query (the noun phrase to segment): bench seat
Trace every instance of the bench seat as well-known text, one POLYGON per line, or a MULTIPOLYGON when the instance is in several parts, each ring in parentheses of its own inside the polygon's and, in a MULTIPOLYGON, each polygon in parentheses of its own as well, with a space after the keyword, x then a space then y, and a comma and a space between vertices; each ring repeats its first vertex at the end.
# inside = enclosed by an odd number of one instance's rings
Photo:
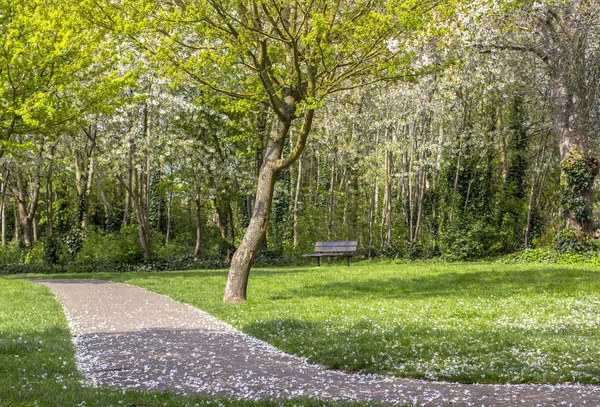
POLYGON ((347 261, 347 265, 350 266, 350 258, 356 254, 358 246, 358 241, 332 241, 330 242, 316 242, 315 246, 314 253, 306 254, 302 255, 305 257, 312 257, 317 259, 317 267, 320 267, 320 257, 345 257, 347 261))

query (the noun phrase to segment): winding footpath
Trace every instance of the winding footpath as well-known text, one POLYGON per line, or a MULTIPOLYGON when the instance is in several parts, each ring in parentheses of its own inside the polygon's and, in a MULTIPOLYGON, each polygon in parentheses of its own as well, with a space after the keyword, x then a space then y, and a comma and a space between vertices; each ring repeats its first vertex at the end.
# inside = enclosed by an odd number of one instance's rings
POLYGON ((308 397, 338 401, 362 401, 395 404, 417 404, 421 406, 600 406, 600 386, 558 385, 472 385, 404 379, 375 375, 348 374, 307 363, 304 359, 283 353, 264 342, 240 332, 203 311, 137 287, 119 283, 94 280, 49 279, 36 281, 51 289, 63 307, 70 324, 76 349, 79 368, 95 385, 152 390, 169 390, 185 394, 201 394, 246 399, 283 399, 308 397))

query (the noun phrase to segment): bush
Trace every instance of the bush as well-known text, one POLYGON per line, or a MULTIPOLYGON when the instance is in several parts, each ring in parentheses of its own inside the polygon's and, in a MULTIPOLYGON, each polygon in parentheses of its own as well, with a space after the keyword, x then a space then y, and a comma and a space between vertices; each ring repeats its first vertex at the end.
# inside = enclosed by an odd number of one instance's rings
POLYGON ((540 248, 538 249, 526 249, 521 255, 517 257, 516 262, 521 263, 557 263, 560 257, 560 253, 550 249, 546 248, 540 248))
POLYGON ((119 233, 102 234, 97 232, 89 232, 88 235, 76 257, 76 262, 81 264, 102 263, 135 263, 143 260, 143 253, 138 243, 137 226, 133 225, 121 229, 119 233))
POLYGON ((14 240, 9 242, 4 246, 0 246, 0 264, 6 265, 11 264, 16 264, 21 263, 21 260, 24 250, 22 247, 20 242, 14 240))
POLYGON ((80 229, 76 228, 69 231, 64 237, 64 242, 66 249, 67 253, 74 259, 82 249, 84 245, 86 237, 85 232, 80 229))
POLYGON ((591 237, 587 235, 581 236, 577 236, 572 230, 566 229, 562 229, 558 235, 557 244, 557 248, 560 253, 566 254, 579 253, 583 253, 596 250, 597 248, 593 243, 591 237))
POLYGON ((60 263, 61 257, 61 248, 60 241, 53 236, 49 236, 46 241, 43 257, 46 264, 50 265, 54 265, 60 263))
POLYGON ((36 244, 28 250, 24 251, 23 264, 44 264, 44 243, 41 242, 36 244))
POLYGON ((173 243, 162 245, 155 249, 154 254, 157 259, 167 261, 171 260, 184 258, 193 257, 193 249, 184 244, 177 242, 173 242, 173 243))
POLYGON ((497 249, 494 245, 498 233, 494 227, 487 222, 482 220, 471 221, 465 218, 458 226, 452 226, 446 229, 442 235, 441 247, 440 248, 444 259, 451 261, 469 260, 487 257, 496 254, 497 249))
POLYGON ((600 253, 597 251, 590 251, 578 253, 561 253, 556 250, 545 248, 536 248, 534 249, 527 249, 522 253, 505 256, 499 261, 507 263, 518 263, 522 264, 539 263, 568 264, 595 264, 600 265, 600 253))

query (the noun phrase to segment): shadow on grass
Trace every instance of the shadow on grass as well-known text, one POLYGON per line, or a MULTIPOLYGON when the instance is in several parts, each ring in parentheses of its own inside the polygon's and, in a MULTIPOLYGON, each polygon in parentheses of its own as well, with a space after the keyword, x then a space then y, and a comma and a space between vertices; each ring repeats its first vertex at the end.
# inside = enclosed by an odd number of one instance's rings
POLYGON ((47 280, 62 279, 85 280, 110 281, 125 282, 131 280, 143 278, 162 279, 167 279, 175 277, 210 277, 227 276, 227 270, 214 270, 174 271, 142 272, 127 272, 121 273, 117 272, 113 273, 102 272, 81 274, 77 273, 63 274, 26 275, 14 275, 10 278, 34 280, 47 280))
MULTIPOLYGON (((78 274, 79 273, 63 274, 31 275, 14 275, 10 278, 35 280, 40 279, 80 279, 105 281, 106 280, 124 282, 146 278, 158 280, 162 280, 171 279, 175 277, 207 278, 216 277, 222 277, 226 280, 229 270, 227 269, 203 269, 199 270, 144 272, 109 273, 105 272, 78 274)), ((315 272, 315 268, 311 267, 301 267, 271 268, 258 268, 252 270, 251 276, 266 276, 289 275, 295 275, 315 272)))
POLYGON ((355 275, 349 276, 347 281, 324 282, 305 286, 300 289, 289 290, 273 293, 270 299, 287 299, 317 297, 325 297, 341 299, 375 298, 379 299, 422 298, 437 296, 453 296, 506 297, 540 293, 560 295, 580 294, 587 292, 597 293, 600 288, 600 271, 583 270, 567 268, 551 268, 547 269, 533 268, 532 269, 500 270, 478 270, 459 273, 443 273, 418 276, 381 277, 365 279, 355 275))
MULTIPOLYGON (((427 324, 418 325, 410 324, 389 327, 384 332, 375 322, 361 321, 349 327, 343 327, 294 319, 278 319, 250 324, 245 327, 245 332, 268 342, 285 352, 294 353, 307 358, 309 362, 322 364, 331 369, 353 372, 394 375, 400 377, 468 383, 544 383, 553 384, 571 382, 586 384, 600 384, 600 366, 595 362, 600 355, 591 350, 578 352, 576 343, 554 342, 555 334, 537 329, 496 329, 492 332, 484 329, 467 332, 461 327, 454 329, 440 329, 427 324), (575 356, 567 364, 562 356, 565 352, 575 356), (542 353, 531 356, 541 347, 542 353)), ((597 334, 581 328, 571 328, 567 334, 578 341, 597 334)))

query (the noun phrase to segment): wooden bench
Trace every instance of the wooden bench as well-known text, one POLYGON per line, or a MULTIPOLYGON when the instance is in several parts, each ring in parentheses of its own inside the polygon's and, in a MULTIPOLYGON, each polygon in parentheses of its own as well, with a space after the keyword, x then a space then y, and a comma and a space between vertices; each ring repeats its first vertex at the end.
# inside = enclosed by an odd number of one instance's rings
POLYGON ((349 266, 351 257, 356 254, 358 246, 358 241, 337 241, 333 242, 316 242, 315 246, 314 253, 302 255, 305 257, 315 257, 317 260, 317 267, 320 267, 320 261, 321 257, 345 257, 347 261, 347 265, 349 266))

